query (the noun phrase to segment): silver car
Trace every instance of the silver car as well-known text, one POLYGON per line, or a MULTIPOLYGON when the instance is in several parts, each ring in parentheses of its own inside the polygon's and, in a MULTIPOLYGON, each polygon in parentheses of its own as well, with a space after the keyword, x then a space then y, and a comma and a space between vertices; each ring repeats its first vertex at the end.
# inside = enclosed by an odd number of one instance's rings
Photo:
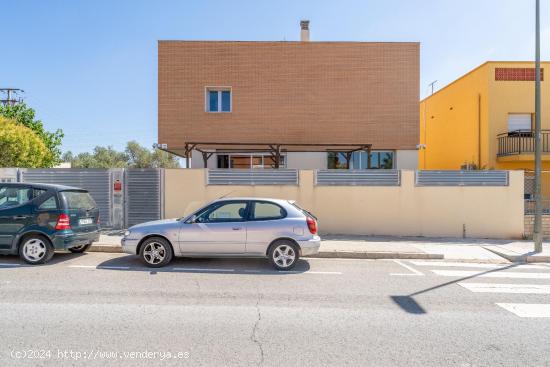
POLYGON ((227 198, 215 200, 189 216, 182 218, 147 222, 129 228, 122 240, 123 252, 140 256, 148 267, 161 267, 167 265, 174 256, 189 257, 267 257, 277 270, 287 270, 293 268, 300 256, 311 255, 318 252, 320 245, 320 238, 317 233, 317 219, 312 214, 296 205, 294 201, 274 199, 254 198, 227 198))

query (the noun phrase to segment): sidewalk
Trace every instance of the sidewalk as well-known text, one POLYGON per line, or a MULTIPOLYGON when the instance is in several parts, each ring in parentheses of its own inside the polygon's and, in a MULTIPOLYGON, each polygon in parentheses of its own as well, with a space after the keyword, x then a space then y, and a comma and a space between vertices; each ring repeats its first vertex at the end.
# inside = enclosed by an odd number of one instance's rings
MULTIPOLYGON (((533 244, 529 241, 470 239, 408 237, 324 235, 319 254, 313 257, 329 258, 382 259, 443 259, 457 261, 465 261, 495 263, 511 262, 550 262, 550 243, 544 243, 544 252, 540 254, 532 254, 533 244)), ((120 241, 122 237, 119 231, 102 234, 99 242, 95 243, 89 251, 100 252, 121 252, 120 241)))

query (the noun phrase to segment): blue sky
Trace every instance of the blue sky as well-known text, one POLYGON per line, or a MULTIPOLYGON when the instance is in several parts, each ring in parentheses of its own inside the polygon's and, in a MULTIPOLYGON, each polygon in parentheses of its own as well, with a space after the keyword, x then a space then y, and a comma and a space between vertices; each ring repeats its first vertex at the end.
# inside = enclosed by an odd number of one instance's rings
MULTIPOLYGON (((111 145, 120 150, 132 138, 149 147, 157 140, 157 39, 217 40, 299 40, 299 19, 311 19, 311 41, 421 41, 421 96, 426 95, 430 81, 439 80, 437 87, 441 87, 487 60, 532 60, 534 56, 534 0, 359 0, 355 1, 289 0, 262 1, 134 0, 2 0, 0 6, 0 23, 2 27, 2 53, 0 57, 0 86, 24 88, 26 102, 35 108, 48 129, 62 128, 66 135, 62 148, 76 152, 89 151, 96 145, 111 145)), ((542 58, 550 60, 550 1, 542 0, 542 58)))

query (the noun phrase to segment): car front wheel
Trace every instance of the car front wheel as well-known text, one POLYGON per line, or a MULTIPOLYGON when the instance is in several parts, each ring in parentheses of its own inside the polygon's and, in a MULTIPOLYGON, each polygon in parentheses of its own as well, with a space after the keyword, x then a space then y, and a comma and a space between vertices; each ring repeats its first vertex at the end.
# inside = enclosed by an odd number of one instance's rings
POLYGON ((147 266, 156 268, 165 266, 172 260, 173 254, 172 248, 169 242, 163 238, 157 237, 152 237, 145 240, 140 249, 140 256, 141 258, 147 266))
POLYGON ((278 240, 270 247, 269 256, 270 261, 274 267, 278 270, 289 270, 293 268, 296 264, 299 258, 299 253, 298 249, 296 245, 290 241, 286 240, 278 240))
POLYGON ((43 236, 39 235, 30 235, 23 238, 22 242, 19 248, 19 254, 21 258, 26 262, 30 264, 42 264, 48 262, 53 257, 54 253, 54 249, 48 239, 43 236))

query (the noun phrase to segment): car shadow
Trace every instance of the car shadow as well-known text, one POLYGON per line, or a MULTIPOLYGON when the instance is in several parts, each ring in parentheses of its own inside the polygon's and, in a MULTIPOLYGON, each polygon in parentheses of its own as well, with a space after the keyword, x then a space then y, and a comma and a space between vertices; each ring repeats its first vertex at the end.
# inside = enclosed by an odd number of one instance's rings
POLYGON ((233 275, 283 275, 304 273, 310 270, 310 265, 308 261, 303 259, 299 259, 294 268, 289 271, 278 271, 274 269, 267 259, 251 258, 175 258, 167 266, 158 268, 153 268, 146 266, 136 255, 127 255, 107 260, 97 265, 96 269, 101 269, 122 271, 147 272, 152 274, 161 273, 195 273, 233 275))
POLYGON ((56 251, 54 255, 50 261, 44 264, 35 264, 37 265, 28 264, 17 255, 0 255, 0 269, 7 269, 17 267, 32 267, 49 266, 58 264, 78 258, 85 255, 85 253, 74 253, 62 251, 58 252, 56 251))

